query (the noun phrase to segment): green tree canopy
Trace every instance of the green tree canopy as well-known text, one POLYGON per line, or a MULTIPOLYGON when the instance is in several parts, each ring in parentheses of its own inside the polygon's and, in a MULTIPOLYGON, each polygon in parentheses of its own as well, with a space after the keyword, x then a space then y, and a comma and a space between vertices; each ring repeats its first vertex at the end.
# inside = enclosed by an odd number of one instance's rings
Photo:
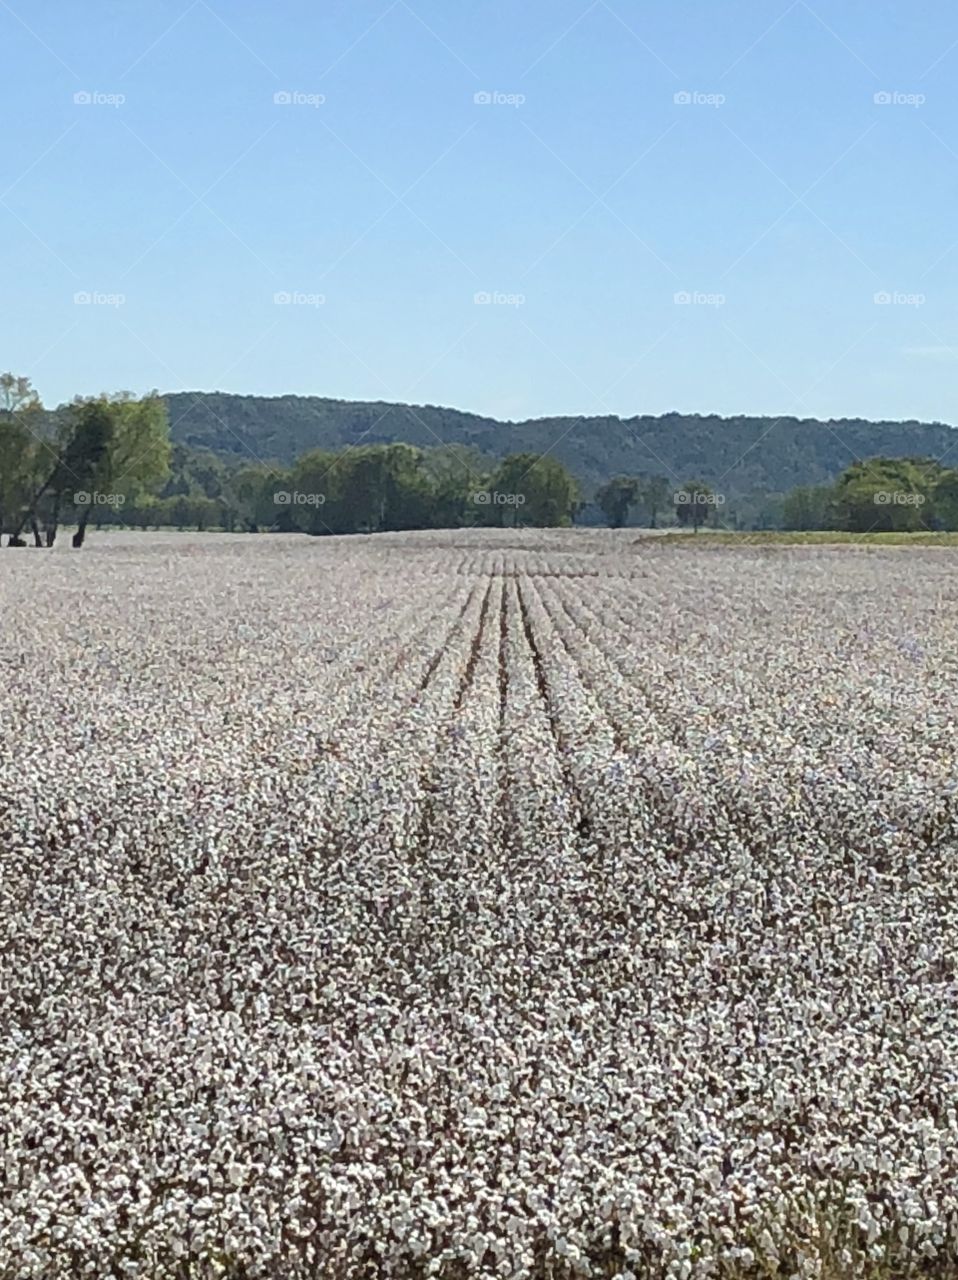
POLYGON ((649 520, 650 527, 656 528, 659 513, 667 509, 673 491, 673 487, 665 476, 654 474, 642 478, 639 491, 639 497, 649 520))
POLYGON ((836 519, 835 504, 835 491, 832 485, 826 486, 799 486, 786 495, 783 501, 782 521, 783 527, 790 530, 803 531, 819 530, 832 528, 836 519))
POLYGON ((716 497, 709 485, 702 481, 689 481, 675 490, 673 501, 676 520, 682 526, 691 526, 695 531, 706 523, 716 506, 716 497))
POLYGON ((597 490, 596 500, 602 511, 610 528, 621 528, 627 521, 630 509, 640 490, 639 478, 620 475, 615 477, 597 490))
POLYGON ((548 455, 517 453, 506 457, 494 472, 488 483, 489 502, 485 504, 492 523, 503 525, 529 524, 537 526, 556 527, 570 525, 578 504, 578 485, 571 473, 556 459, 548 455))
POLYGON ((839 527, 854 532, 894 532, 913 531, 927 527, 932 515, 931 500, 942 471, 940 465, 927 459, 901 458, 874 458, 854 463, 839 476, 834 489, 836 520, 839 527))
MULTIPOLYGON (((33 449, 34 460, 25 465, 31 481, 29 495, 20 501, 18 515, 11 525, 11 543, 21 543, 20 532, 28 522, 39 545, 39 521, 45 524, 47 546, 54 543, 63 506, 73 509, 78 523, 73 545, 82 546, 88 521, 96 508, 97 522, 108 507, 114 511, 158 486, 168 476, 170 449, 166 407, 155 394, 139 400, 125 394, 77 400, 53 416, 53 432, 36 433, 40 444, 33 449)), ((14 386, 13 395, 19 395, 20 389, 14 386)), ((12 392, 8 381, 6 395, 12 392)))
POLYGON ((55 448, 45 440, 42 405, 28 378, 4 372, 0 377, 0 535, 19 529, 24 511, 42 482, 40 473, 44 465, 44 457, 51 460, 56 456, 55 448))

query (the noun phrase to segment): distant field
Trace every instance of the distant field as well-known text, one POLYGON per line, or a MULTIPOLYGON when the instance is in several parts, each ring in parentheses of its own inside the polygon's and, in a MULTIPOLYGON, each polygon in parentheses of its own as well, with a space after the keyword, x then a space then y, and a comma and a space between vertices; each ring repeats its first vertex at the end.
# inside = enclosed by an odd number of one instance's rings
MULTIPOLYGON (((886 532, 854 533, 835 531, 769 531, 743 532, 703 529, 695 533, 684 530, 668 530, 663 535, 671 541, 694 539, 699 543, 730 545, 834 545, 905 546, 958 546, 958 532, 933 532, 929 531, 893 533, 886 532)), ((649 534, 655 531, 642 531, 649 534)))
POLYGON ((907 558, 872 537, 867 557, 822 536, 636 538, 636 530, 518 530, 320 539, 274 536, 95 534, 83 552, 0 551, 0 933, 0 1277, 130 1276, 159 1280, 326 1277, 749 1280, 778 1277, 954 1277, 958 1255, 958 583, 951 560, 920 544, 907 558))

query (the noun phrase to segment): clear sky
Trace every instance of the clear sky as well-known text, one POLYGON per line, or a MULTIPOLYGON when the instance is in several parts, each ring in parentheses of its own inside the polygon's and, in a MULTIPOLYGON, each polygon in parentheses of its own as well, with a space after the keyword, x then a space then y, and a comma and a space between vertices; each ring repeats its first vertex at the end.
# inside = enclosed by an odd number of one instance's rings
POLYGON ((4 300, 0 315, 0 368, 30 375, 47 404, 102 390, 219 390, 445 404, 512 419, 550 414, 700 412, 958 420, 958 8, 944 0, 648 0, 33 0, 0 0, 4 155, 0 199, 4 300))

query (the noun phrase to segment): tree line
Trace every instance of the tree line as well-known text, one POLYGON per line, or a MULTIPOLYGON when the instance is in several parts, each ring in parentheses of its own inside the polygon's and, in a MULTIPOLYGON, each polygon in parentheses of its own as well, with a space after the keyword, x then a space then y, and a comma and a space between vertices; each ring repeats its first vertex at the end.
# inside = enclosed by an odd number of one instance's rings
MULTIPOLYGON (((242 462, 171 440, 166 405, 156 393, 140 398, 122 394, 78 399, 53 411, 46 410, 27 379, 0 373, 0 541, 9 546, 54 546, 61 525, 71 524, 73 545, 82 547, 89 525, 241 531, 301 531, 316 535, 474 526, 561 526, 600 515, 610 527, 669 525, 747 527, 737 498, 727 499, 701 480, 677 485, 660 475, 617 475, 597 488, 590 511, 571 472, 553 456, 524 450, 496 461, 470 445, 415 446, 407 443, 358 442, 333 449, 312 449, 287 466, 267 461, 242 462)), ((832 484, 796 487, 785 494, 771 494, 760 526, 800 530, 899 531, 958 528, 958 470, 922 457, 879 457, 850 464, 832 484)))
POLYGON ((852 463, 832 484, 797 487, 784 496, 782 524, 784 528, 797 531, 826 530, 857 532, 915 532, 923 530, 958 530, 958 470, 929 458, 880 457, 852 463))
MULTIPOLYGON (((761 525, 798 531, 903 532, 958 530, 958 468, 947 467, 937 460, 918 457, 878 457, 852 462, 832 483, 812 486, 798 486, 783 495, 769 495, 771 509, 776 503, 780 509, 761 525)), ((697 529, 707 524, 725 528, 744 528, 733 500, 726 505, 726 495, 714 492, 704 480, 673 484, 660 476, 618 476, 598 488, 595 499, 607 524, 615 529, 639 521, 654 528, 664 517, 672 517, 676 524, 697 529)))
POLYGON ((198 500, 211 524, 254 532, 266 529, 301 531, 313 535, 381 532, 475 526, 565 526, 571 524, 580 504, 578 485, 569 471, 552 457, 527 453, 511 454, 491 469, 487 459, 457 446, 422 448, 406 444, 373 444, 307 452, 288 469, 256 463, 236 468, 224 477, 222 492, 217 498, 180 494, 158 500, 167 513, 167 523, 194 524, 198 500))
POLYGON ((597 489, 595 499, 609 528, 619 528, 638 521, 651 528, 657 528, 661 518, 669 514, 679 526, 697 529, 708 523, 718 523, 719 514, 725 503, 725 496, 715 492, 705 481, 697 480, 676 484, 659 475, 617 475, 597 489))
POLYGON ((734 500, 744 526, 755 527, 764 514, 761 495, 776 496, 775 516, 780 519, 781 497, 795 486, 830 482, 854 457, 942 456, 956 441, 955 429, 942 423, 799 419, 777 415, 761 417, 678 414, 591 417, 563 416, 506 422, 441 406, 347 401, 308 396, 255 397, 219 392, 180 392, 166 397, 177 437, 206 450, 242 461, 247 448, 260 458, 289 465, 309 448, 337 449, 362 438, 363 443, 472 444, 492 460, 513 452, 551 453, 577 476, 587 496, 620 472, 657 471, 671 479, 699 477, 723 488, 729 500, 724 516, 734 500))
POLYGON ((299 531, 317 535, 471 526, 568 526, 582 504, 574 476, 553 457, 528 452, 511 454, 495 464, 472 448, 447 445, 425 449, 406 444, 358 444, 334 450, 312 449, 287 467, 267 462, 236 463, 171 441, 166 406, 156 393, 139 399, 126 394, 81 399, 48 413, 27 378, 0 374, 0 535, 7 534, 7 546, 54 546, 61 524, 74 525, 73 546, 82 546, 89 526, 299 531))
POLYGON ((156 394, 137 399, 127 394, 78 399, 51 415, 45 414, 37 394, 26 378, 0 373, 0 532, 8 534, 8 546, 26 546, 28 534, 36 546, 53 547, 62 521, 74 523, 73 546, 82 547, 90 520, 97 520, 102 507, 118 507, 163 481, 169 470, 169 432, 165 408, 156 394))

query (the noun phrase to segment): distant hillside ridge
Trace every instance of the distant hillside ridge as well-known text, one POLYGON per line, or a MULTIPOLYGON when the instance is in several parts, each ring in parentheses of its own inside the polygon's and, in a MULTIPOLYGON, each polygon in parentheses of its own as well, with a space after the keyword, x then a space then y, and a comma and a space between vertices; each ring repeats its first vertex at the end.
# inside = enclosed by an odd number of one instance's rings
POLYGON ((237 461, 257 459, 288 464, 310 449, 401 442, 427 447, 443 444, 470 446, 494 461, 516 451, 549 452, 576 474, 586 495, 616 474, 657 473, 679 481, 701 479, 731 496, 786 491, 798 486, 830 482, 855 459, 882 456, 940 457, 958 444, 956 429, 943 423, 811 419, 678 414, 631 417, 558 417, 508 422, 445 407, 381 402, 356 402, 305 396, 257 397, 218 392, 181 392, 165 394, 174 441, 237 461))

